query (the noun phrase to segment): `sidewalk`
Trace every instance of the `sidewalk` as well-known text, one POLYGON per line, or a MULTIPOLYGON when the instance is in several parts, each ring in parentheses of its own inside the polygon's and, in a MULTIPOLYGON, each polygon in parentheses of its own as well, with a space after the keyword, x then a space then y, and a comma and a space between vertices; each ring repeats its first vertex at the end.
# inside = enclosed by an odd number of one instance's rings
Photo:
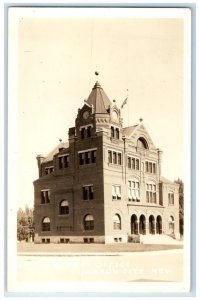
POLYGON ((183 251, 183 249, 167 249, 163 250, 156 250, 148 251, 122 252, 18 252, 17 256, 49 256, 47 257, 54 256, 60 257, 67 256, 75 257, 77 256, 81 257, 88 256, 132 256, 136 254, 143 255, 157 255, 164 254, 168 253, 168 254, 172 253, 173 254, 178 253, 182 253, 183 251))

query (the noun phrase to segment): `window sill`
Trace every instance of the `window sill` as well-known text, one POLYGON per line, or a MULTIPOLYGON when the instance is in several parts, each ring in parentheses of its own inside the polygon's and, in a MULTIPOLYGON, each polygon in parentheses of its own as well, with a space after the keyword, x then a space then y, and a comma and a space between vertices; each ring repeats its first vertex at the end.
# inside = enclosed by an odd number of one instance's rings
POLYGON ((89 202, 95 200, 93 199, 82 199, 83 202, 89 202))
POLYGON ((123 164, 120 164, 108 163, 108 166, 117 167, 123 167, 123 164))
POLYGON ((153 175, 156 175, 156 171, 154 174, 154 172, 150 172, 144 171, 145 173, 153 175))
POLYGON ((138 200, 128 199, 129 202, 140 203, 142 201, 138 200))
POLYGON ((90 167, 94 167, 98 164, 96 162, 94 163, 85 164, 81 165, 79 163, 79 168, 85 168, 90 167))
POLYGON ((69 216, 69 212, 68 214, 58 214, 59 217, 64 217, 69 216))

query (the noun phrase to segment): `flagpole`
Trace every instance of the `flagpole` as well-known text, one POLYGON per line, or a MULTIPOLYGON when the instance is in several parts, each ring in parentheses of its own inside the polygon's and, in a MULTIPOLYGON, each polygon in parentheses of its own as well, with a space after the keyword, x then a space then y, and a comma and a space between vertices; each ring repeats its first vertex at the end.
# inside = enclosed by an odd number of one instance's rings
POLYGON ((128 103, 127 107, 128 113, 128 128, 129 126, 129 105, 128 92, 128 88, 127 90, 127 99, 128 103))

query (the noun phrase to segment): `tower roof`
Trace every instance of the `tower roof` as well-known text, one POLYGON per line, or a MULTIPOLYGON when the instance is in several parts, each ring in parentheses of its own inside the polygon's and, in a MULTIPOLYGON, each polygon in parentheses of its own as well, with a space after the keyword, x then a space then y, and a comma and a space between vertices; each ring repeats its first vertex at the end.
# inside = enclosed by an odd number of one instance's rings
POLYGON ((97 81, 94 86, 86 102, 94 107, 94 112, 97 113, 107 113, 107 109, 108 109, 111 104, 112 106, 112 104, 108 97, 102 88, 98 81, 97 81))

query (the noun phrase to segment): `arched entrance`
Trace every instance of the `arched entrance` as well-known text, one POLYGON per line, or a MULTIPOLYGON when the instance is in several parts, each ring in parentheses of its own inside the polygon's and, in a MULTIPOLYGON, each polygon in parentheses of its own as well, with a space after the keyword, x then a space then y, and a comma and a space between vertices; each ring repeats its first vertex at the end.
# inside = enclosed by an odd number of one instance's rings
POLYGON ((169 218, 169 229, 170 233, 174 234, 174 218, 175 217, 171 216, 169 218))
POLYGON ((146 234, 146 219, 144 215, 141 215, 139 221, 139 233, 142 234, 146 234))
POLYGON ((153 215, 150 215, 149 220, 149 233, 151 234, 155 234, 155 219, 153 215))
POLYGON ((138 224, 137 217, 134 213, 131 217, 131 234, 138 234, 138 224))
POLYGON ((158 215, 156 219, 156 233, 158 234, 162 234, 162 220, 161 216, 158 215))

